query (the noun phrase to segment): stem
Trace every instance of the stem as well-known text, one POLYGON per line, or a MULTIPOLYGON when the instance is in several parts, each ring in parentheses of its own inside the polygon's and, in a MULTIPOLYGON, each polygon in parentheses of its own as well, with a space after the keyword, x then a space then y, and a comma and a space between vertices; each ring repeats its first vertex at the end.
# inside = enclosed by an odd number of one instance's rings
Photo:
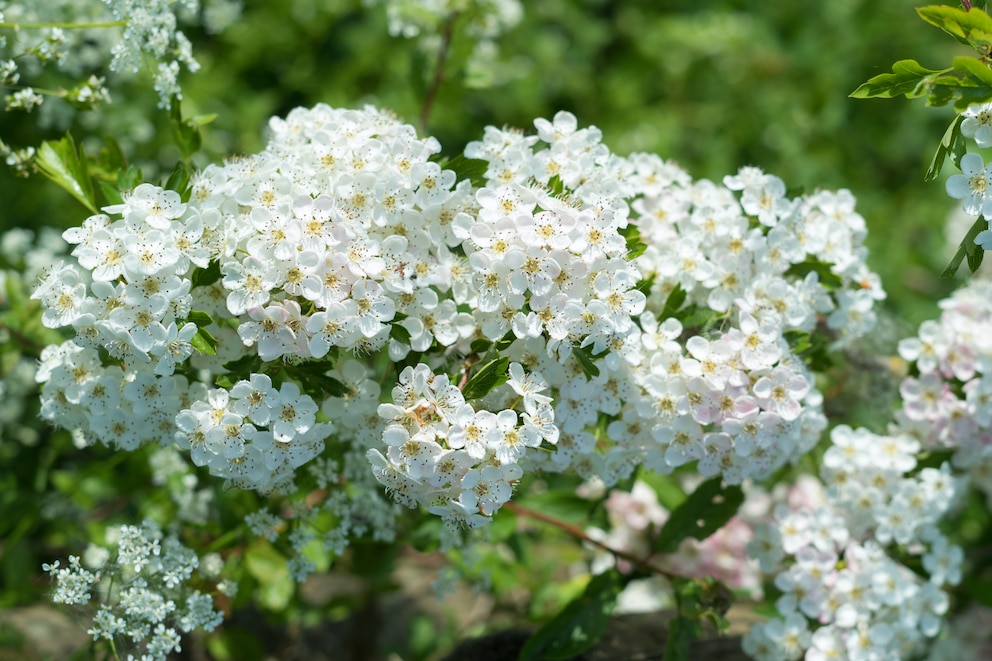
POLYGON ((80 29, 101 28, 124 27, 127 23, 127 19, 123 19, 115 21, 93 22, 84 23, 62 22, 22 23, 0 22, 0 29, 11 29, 15 30, 28 29, 46 29, 50 28, 67 29, 80 29))
POLYGON ((650 563, 648 558, 641 558, 625 551, 615 549, 604 543, 592 538, 583 530, 577 526, 525 507, 511 501, 502 506, 520 515, 532 518, 555 527, 583 542, 593 545, 606 551, 615 557, 625 560, 640 569, 649 573, 662 575, 670 579, 678 578, 678 575, 665 571, 650 563))
POLYGON ((453 12, 447 18, 442 31, 442 40, 438 52, 433 78, 425 96, 420 115, 419 124, 421 134, 426 135, 428 119, 438 91, 444 76, 444 66, 454 31, 454 25, 459 12, 453 12))

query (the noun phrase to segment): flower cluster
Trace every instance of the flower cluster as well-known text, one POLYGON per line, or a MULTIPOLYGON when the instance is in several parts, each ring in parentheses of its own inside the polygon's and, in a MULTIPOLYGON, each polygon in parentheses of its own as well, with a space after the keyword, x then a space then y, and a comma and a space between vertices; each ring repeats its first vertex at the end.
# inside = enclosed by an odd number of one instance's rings
POLYGON ((992 283, 982 279, 974 279, 939 304, 942 309, 939 319, 922 322, 917 336, 901 340, 898 354, 912 365, 912 373, 903 380, 900 386, 902 405, 895 417, 895 426, 900 432, 916 438, 924 450, 949 450, 954 468, 969 474, 974 485, 985 493, 992 503, 992 343, 986 329, 992 317, 992 283))
POLYGON ((917 466, 918 443, 907 436, 883 436, 841 425, 831 432, 832 445, 825 454, 821 473, 826 488, 824 500, 799 507, 778 506, 773 524, 760 526, 748 550, 766 573, 775 573, 774 585, 782 592, 775 605, 782 617, 753 627, 744 642, 744 650, 756 659, 793 659, 804 653, 809 661, 842 658, 902 659, 924 652, 927 641, 937 635, 950 603, 944 587, 958 584, 961 580, 963 552, 938 530, 936 523, 947 514, 966 485, 952 474, 947 463, 938 468, 917 466), (896 550, 917 558, 929 580, 924 580, 897 559, 896 550))
MULTIPOLYGON (((9 59, 0 60, 0 79, 5 87, 15 89, 6 98, 7 109, 29 110, 43 103, 44 97, 23 82, 35 79, 46 65, 52 64, 80 81, 74 87, 54 93, 77 108, 91 108, 111 100, 104 79, 90 73, 110 56, 109 69, 113 72, 136 73, 150 57, 155 64, 155 88, 159 94, 161 107, 168 108, 172 96, 182 96, 177 79, 181 66, 193 73, 200 68, 193 55, 190 41, 178 27, 177 13, 195 16, 199 11, 200 0, 184 0, 178 3, 167 0, 109 0, 80 2, 76 0, 51 0, 45 7, 4 3, 0 20, 16 30, 4 42, 0 52, 9 59), (51 22, 52 27, 37 27, 51 22)), ((205 10, 213 30, 224 26, 218 12, 205 10)), ((226 0, 216 1, 207 4, 231 5, 226 0)))
POLYGON ((181 634, 198 629, 212 631, 223 621, 223 614, 214 608, 212 597, 186 585, 200 567, 200 557, 172 537, 164 538, 160 529, 149 521, 140 526, 122 526, 119 530, 116 552, 98 546, 87 553, 86 567, 79 557, 70 556, 66 567, 58 560, 43 567, 55 581, 53 600, 57 603, 83 606, 89 604, 95 597, 101 602, 92 617, 92 625, 87 632, 94 640, 121 641, 125 649, 141 650, 133 658, 163 661, 172 653, 181 651, 181 634))
POLYGON ((555 442, 557 438, 550 398, 541 393, 547 388, 536 373, 526 375, 519 363, 509 365, 510 377, 505 387, 519 395, 526 411, 521 415, 510 407, 495 413, 488 410, 476 410, 446 376, 434 374, 425 364, 404 368, 392 393, 392 403, 379 405, 378 414, 388 421, 382 437, 387 449, 385 456, 378 449, 369 449, 368 456, 377 479, 403 503, 412 507, 421 503, 454 527, 477 527, 485 524, 511 496, 513 484, 524 474, 519 464, 528 449, 555 442))
MULTIPOLYGON (((128 449, 147 442, 179 445, 231 486, 291 491, 295 469, 319 456, 333 437, 335 450, 312 474, 322 483, 368 484, 371 473, 405 504, 419 503, 450 519, 478 525, 510 497, 512 483, 526 470, 573 471, 612 485, 641 465, 664 474, 693 461, 704 476, 721 475, 730 483, 767 475, 812 447, 825 423, 811 373, 792 343, 819 328, 844 343, 872 328, 872 304, 884 295, 864 262, 864 224, 845 191, 788 199, 781 180, 749 167, 720 185, 691 179, 675 166, 649 154, 619 158, 568 112, 535 121, 537 136, 491 127, 465 151, 485 175, 461 180, 434 160, 439 144, 378 109, 338 110, 321 105, 272 119, 266 150, 198 171, 184 195, 144 183, 66 235, 78 264, 56 263, 34 293, 48 327, 74 327, 75 340, 46 350, 39 374, 45 419, 128 449), (381 381, 397 377, 392 403, 380 405, 381 381), (396 368, 364 357, 386 353, 396 368)), ((358 489, 337 508, 343 531, 349 528, 358 489)), ((325 547, 341 549, 341 537, 331 537, 325 547)))
MULTIPOLYGON (((988 217, 992 216, 992 166, 988 166, 980 154, 972 152, 962 155, 958 164, 962 173, 950 176, 946 182, 946 190, 949 197, 962 200, 962 209, 966 215, 988 217)), ((973 141, 980 148, 992 147, 992 103, 974 104, 961 114, 960 131, 962 136, 973 141)), ((986 250, 992 247, 992 229, 985 229, 975 236, 974 242, 986 250)))

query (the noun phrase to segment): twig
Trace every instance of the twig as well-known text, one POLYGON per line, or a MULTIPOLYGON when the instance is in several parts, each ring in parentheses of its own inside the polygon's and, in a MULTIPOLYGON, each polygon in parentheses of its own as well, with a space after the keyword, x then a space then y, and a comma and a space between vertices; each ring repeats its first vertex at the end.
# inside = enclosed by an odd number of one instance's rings
POLYGON ((641 558, 625 551, 616 549, 589 536, 584 530, 577 526, 536 511, 510 501, 502 506, 522 516, 529 517, 560 529, 576 539, 602 549, 616 557, 625 560, 643 571, 664 576, 670 579, 679 578, 676 574, 666 571, 650 563, 648 558, 641 558))
POLYGON ((438 52, 433 78, 425 96, 420 115, 419 122, 420 131, 422 135, 427 135, 427 123, 439 88, 443 80, 444 74, 444 67, 450 45, 454 32, 454 25, 459 12, 452 12, 447 18, 442 31, 442 40, 438 52))

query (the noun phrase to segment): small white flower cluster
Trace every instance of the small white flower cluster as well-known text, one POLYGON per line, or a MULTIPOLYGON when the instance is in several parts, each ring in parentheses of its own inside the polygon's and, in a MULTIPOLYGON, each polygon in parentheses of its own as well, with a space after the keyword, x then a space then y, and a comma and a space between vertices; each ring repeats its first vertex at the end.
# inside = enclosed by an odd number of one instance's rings
POLYGON ((382 437, 387 449, 386 456, 376 449, 367 451, 375 476, 401 503, 411 507, 423 504, 453 527, 478 527, 485 524, 511 498, 513 485, 524 473, 519 463, 529 448, 539 447, 544 441, 554 443, 557 436, 553 426, 554 416, 549 397, 541 393, 547 388, 536 373, 525 375, 521 365, 512 362, 507 388, 520 396, 526 412, 519 416, 516 410, 507 408, 495 413, 488 410, 477 410, 465 401, 461 390, 450 383, 447 376, 434 374, 425 364, 404 368, 392 393, 392 403, 379 405, 379 415, 388 421, 382 437))
POLYGON ((169 496, 175 506, 176 517, 178 520, 202 526, 210 519, 214 511, 214 492, 210 487, 199 488, 200 482, 199 478, 175 447, 158 447, 148 460, 152 471, 152 482, 157 486, 164 486, 168 491, 169 496))
MULTIPOLYGON (((193 56, 190 42, 177 25, 176 11, 195 15, 199 7, 199 0, 184 0, 178 3, 166 0, 49 0, 43 6, 34 3, 0 3, 4 20, 12 24, 57 24, 63 27, 19 29, 0 46, 0 53, 9 59, 0 61, 0 79, 5 87, 17 87, 22 78, 36 79, 47 63, 53 63, 62 71, 80 79, 76 85, 57 94, 74 106, 88 109, 111 100, 104 78, 90 74, 94 68, 103 65, 110 51, 110 71, 134 73, 138 71, 150 56, 156 63, 155 89, 160 93, 160 106, 167 109, 173 96, 182 96, 176 79, 181 66, 194 73, 200 67, 193 56), (121 32, 115 22, 124 27, 121 32)), ((29 86, 22 86, 6 96, 7 109, 29 110, 41 104, 44 98, 29 86)))
POLYGON ((992 504, 992 446, 988 443, 992 434, 992 339, 987 331, 992 318, 992 283, 982 279, 970 279, 968 284, 940 303, 942 310, 939 319, 922 322, 916 337, 901 340, 898 353, 916 369, 900 383, 902 406, 895 416, 895 429, 918 439, 924 450, 951 450, 953 467, 968 474, 975 486, 985 492, 987 500, 992 504))
POLYGON ((101 603, 92 618, 92 625, 87 633, 95 640, 122 641, 129 647, 140 648, 143 659, 163 661, 172 653, 181 651, 181 634, 198 629, 213 631, 223 620, 223 613, 215 609, 212 597, 185 586, 201 564, 197 554, 172 538, 164 538, 157 525, 147 521, 141 526, 121 526, 115 555, 106 549, 101 553, 88 554, 97 560, 98 566, 85 568, 77 556, 69 556, 68 566, 62 567, 60 561, 42 566, 56 582, 53 600, 57 603, 87 606, 96 595, 101 603))
POLYGON ((314 422, 318 408, 311 396, 301 393, 297 383, 285 381, 279 389, 274 388, 270 377, 264 374, 252 374, 249 380, 241 380, 229 390, 221 388, 208 390, 205 400, 195 401, 175 416, 176 442, 179 447, 189 450, 193 464, 209 467, 211 474, 227 479, 228 486, 257 490, 264 493, 274 490, 288 490, 295 470, 320 454, 324 448, 324 440, 333 430, 332 424, 314 422))
POLYGON ((967 485, 950 473, 950 466, 917 468, 918 443, 907 436, 883 436, 841 425, 831 432, 832 445, 823 457, 822 477, 826 486, 825 500, 815 506, 791 508, 782 504, 775 511, 775 523, 759 526, 749 551, 766 573, 775 573, 775 585, 782 593, 775 606, 783 618, 754 626, 743 642, 745 651, 756 659, 786 661, 804 654, 808 661, 832 659, 905 659, 925 651, 929 640, 938 634, 950 600, 943 587, 956 585, 961 581, 963 552, 940 532, 936 525, 947 513, 967 485), (925 581, 886 551, 890 548, 918 558, 929 579, 925 581))
MULTIPOLYGON (((992 217, 992 165, 987 165, 982 156, 974 151, 963 155, 958 164, 962 173, 950 176, 946 182, 946 190, 949 197, 962 200, 962 208, 965 214, 972 216, 992 217)), ((992 147, 992 103, 974 104, 963 112, 960 127, 962 136, 973 141, 980 148, 992 147)), ((985 250, 992 248, 992 229, 985 229, 976 236, 975 243, 985 250)))

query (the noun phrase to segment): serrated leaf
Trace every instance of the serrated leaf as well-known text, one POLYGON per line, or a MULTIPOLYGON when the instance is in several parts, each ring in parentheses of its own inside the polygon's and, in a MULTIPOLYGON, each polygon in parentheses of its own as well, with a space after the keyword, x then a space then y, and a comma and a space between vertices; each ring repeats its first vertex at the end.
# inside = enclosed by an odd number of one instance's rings
POLYGON ((36 154, 34 161, 39 170, 47 177, 67 191, 93 214, 98 213, 92 181, 88 172, 85 154, 81 147, 78 152, 72 136, 68 134, 59 141, 43 141, 36 154))
POLYGON ((744 497, 740 486, 721 487, 722 477, 714 477, 698 486, 694 492, 678 507, 672 511, 670 517, 654 541, 653 550, 659 553, 670 553, 676 551, 682 540, 691 537, 702 541, 721 527, 735 515, 744 497))
POLYGON ((942 5, 934 5, 925 7, 917 8, 918 15, 925 21, 939 28, 954 37, 958 40, 971 46, 984 56, 992 52, 992 18, 982 10, 974 7, 969 11, 960 8, 942 5))
POLYGON ((951 156, 953 165, 957 166, 966 150, 966 141, 960 129, 964 116, 958 115, 948 127, 924 176, 924 180, 929 182, 937 178, 947 157, 951 156))
POLYGON ((509 358, 495 358, 487 363, 474 373, 463 389, 463 395, 466 400, 471 400, 481 398, 500 385, 506 382, 508 376, 509 358))
MULTIPOLYGON (((969 268, 972 262, 971 254, 975 251, 979 251, 985 253, 983 249, 975 244, 975 239, 982 230, 987 229, 988 224, 983 215, 979 216, 961 242, 955 254, 950 261, 948 265, 940 275, 941 278, 952 278, 956 273, 961 263, 967 255, 969 258, 969 268)), ((980 257, 977 263, 981 263, 980 257)))
POLYGON ((617 596, 623 585, 623 579, 615 568, 592 578, 582 595, 568 604, 556 617, 544 625, 527 640, 518 657, 518 661, 557 661, 576 657, 595 645, 607 629, 617 596))
POLYGON ((892 73, 881 74, 873 77, 858 87, 855 91, 849 95, 853 98, 891 98, 904 95, 908 98, 916 98, 928 94, 932 78, 944 71, 927 69, 914 60, 908 59, 898 61, 892 65, 892 73))

